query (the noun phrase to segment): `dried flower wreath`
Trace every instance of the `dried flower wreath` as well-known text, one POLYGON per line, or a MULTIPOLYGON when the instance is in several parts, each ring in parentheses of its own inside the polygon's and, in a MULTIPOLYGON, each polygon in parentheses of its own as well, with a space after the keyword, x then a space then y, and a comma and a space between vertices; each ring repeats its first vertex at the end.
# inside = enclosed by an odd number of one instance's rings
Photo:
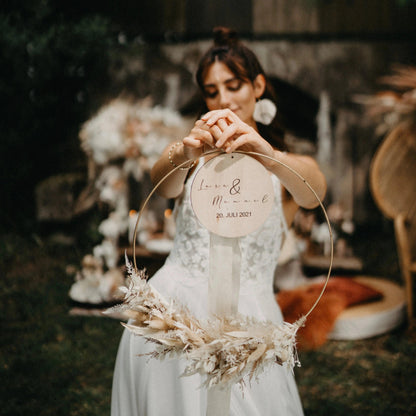
MULTIPOLYGON (((258 375, 270 364, 276 363, 291 369, 300 365, 296 349, 296 334, 299 328, 305 324, 307 318, 319 301, 325 289, 331 272, 333 256, 332 232, 327 214, 321 201, 315 192, 303 177, 291 168, 273 158, 254 152, 238 152, 246 154, 269 158, 284 166, 296 174, 315 195, 324 213, 328 225, 331 241, 330 264, 325 284, 320 295, 308 313, 293 324, 285 323, 279 325, 254 319, 246 316, 237 315, 224 318, 216 317, 203 322, 197 319, 183 306, 173 299, 167 301, 148 283, 145 270, 138 270, 134 256, 134 266, 126 259, 127 268, 130 279, 129 288, 123 288, 125 296, 122 304, 110 308, 107 312, 122 312, 131 319, 129 324, 122 324, 134 334, 142 336, 155 344, 155 350, 147 355, 160 359, 167 357, 171 358, 184 356, 188 362, 182 375, 187 376, 198 373, 206 377, 201 387, 228 386, 237 383, 241 386, 245 385, 244 376, 248 375, 250 380, 258 375)), ((142 206, 141 213, 152 195, 163 181, 176 170, 190 162, 186 161, 168 173, 154 188, 142 206)), ((133 254, 135 251, 135 235, 133 241, 133 254)), ((139 214, 136 225, 136 231, 140 218, 139 214)), ((203 155, 214 153, 209 151, 203 155)))
POLYGON ((246 316, 235 316, 224 318, 215 318, 202 322, 192 316, 187 309, 174 300, 166 300, 147 282, 145 270, 135 270, 132 264, 126 259, 130 283, 129 288, 124 288, 125 295, 124 303, 111 308, 112 312, 123 312, 132 320, 130 324, 122 324, 131 332, 155 343, 155 349, 148 356, 161 359, 167 356, 174 358, 184 355, 189 360, 183 375, 187 376, 199 373, 206 376, 203 387, 208 387, 238 383, 244 384, 243 377, 248 374, 250 379, 261 372, 268 364, 277 363, 291 368, 300 364, 296 354, 295 341, 297 329, 303 325, 306 318, 302 318, 294 324, 284 323, 278 326, 270 322, 261 322, 246 316))

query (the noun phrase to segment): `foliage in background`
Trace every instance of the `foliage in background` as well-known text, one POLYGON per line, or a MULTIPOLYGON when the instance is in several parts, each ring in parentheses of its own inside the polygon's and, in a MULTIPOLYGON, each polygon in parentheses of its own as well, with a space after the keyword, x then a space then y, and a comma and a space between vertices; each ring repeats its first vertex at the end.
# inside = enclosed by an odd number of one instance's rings
POLYGON ((2 225, 9 229, 19 228, 25 218, 33 218, 33 189, 36 183, 51 174, 82 164, 83 158, 81 151, 74 153, 72 143, 78 140, 78 130, 80 125, 97 106, 100 90, 107 80, 110 49, 114 42, 114 37, 108 20, 93 14, 77 18, 69 18, 55 9, 51 0, 33 0, 28 2, 16 2, 0 10, 0 59, 3 64, 0 68, 0 103, 2 107, 1 127, 2 135, 0 143, 1 165, 2 225))

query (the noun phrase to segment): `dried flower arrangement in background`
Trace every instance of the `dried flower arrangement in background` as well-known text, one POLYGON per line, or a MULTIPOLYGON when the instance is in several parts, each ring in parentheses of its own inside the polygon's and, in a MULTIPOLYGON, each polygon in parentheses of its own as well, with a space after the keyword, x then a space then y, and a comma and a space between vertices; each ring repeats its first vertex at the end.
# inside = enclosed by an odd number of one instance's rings
POLYGON ((393 68, 393 74, 380 78, 381 83, 390 87, 390 89, 381 91, 371 96, 360 96, 356 97, 358 102, 367 106, 366 114, 377 123, 376 134, 383 135, 390 131, 401 122, 414 122, 416 119, 416 67, 399 65, 393 68))
MULTIPOLYGON (((96 304, 113 301, 119 297, 118 287, 124 283, 124 276, 117 266, 119 258, 119 241, 121 236, 127 235, 132 222, 129 213, 132 207, 129 207, 129 177, 139 183, 144 180, 149 171, 164 149, 169 143, 184 135, 188 128, 187 120, 171 109, 156 106, 152 108, 150 100, 134 101, 118 98, 105 105, 90 119, 84 123, 79 134, 82 148, 88 156, 89 176, 90 183, 85 192, 81 194, 78 204, 78 212, 88 209, 92 203, 102 202, 110 208, 109 216, 102 221, 98 228, 103 237, 103 241, 93 249, 93 253, 85 256, 82 263, 82 269, 77 273, 69 294, 73 301, 96 304)), ((147 224, 142 224, 142 227, 156 228, 153 216, 149 212, 147 224)), ((141 200, 136 197, 138 205, 141 200)))

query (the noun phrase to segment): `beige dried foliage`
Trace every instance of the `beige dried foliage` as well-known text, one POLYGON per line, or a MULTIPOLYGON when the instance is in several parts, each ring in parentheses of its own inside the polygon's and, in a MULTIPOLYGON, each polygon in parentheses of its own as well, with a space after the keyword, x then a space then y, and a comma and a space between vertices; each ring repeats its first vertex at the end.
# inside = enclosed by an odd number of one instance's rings
POLYGON ((389 88, 381 91, 373 95, 359 95, 354 98, 357 102, 365 105, 366 109, 366 115, 377 123, 377 127, 376 132, 382 136, 392 130, 395 126, 401 122, 414 122, 416 118, 416 67, 400 65, 396 65, 393 69, 393 74, 380 78, 380 82, 389 88))
POLYGON ((131 319, 128 324, 122 324, 132 333, 143 337, 154 344, 154 350, 148 356, 160 359, 186 357, 187 363, 183 376, 201 374, 204 378, 202 386, 209 388, 216 385, 225 385, 237 383, 244 385, 246 375, 249 381, 258 375, 269 365, 283 365, 293 370, 295 365, 300 366, 296 351, 296 331, 306 322, 304 317, 293 324, 285 323, 278 325, 239 315, 223 318, 214 317, 206 321, 201 321, 192 316, 187 309, 174 300, 166 301, 147 281, 145 270, 136 271, 127 260, 127 267, 130 278, 129 288, 125 288, 125 296, 122 304, 110 309, 109 312, 121 312, 128 315, 131 319))

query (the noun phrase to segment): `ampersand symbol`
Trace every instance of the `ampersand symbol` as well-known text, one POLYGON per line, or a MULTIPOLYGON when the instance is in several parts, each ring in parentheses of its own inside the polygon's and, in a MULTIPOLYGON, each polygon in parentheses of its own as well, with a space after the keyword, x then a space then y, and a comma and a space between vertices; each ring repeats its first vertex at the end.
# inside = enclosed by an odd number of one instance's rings
POLYGON ((236 178, 238 179, 234 179, 231 187, 229 192, 230 192, 231 195, 235 195, 240 193, 240 186, 238 186, 240 183, 240 179, 236 178))

